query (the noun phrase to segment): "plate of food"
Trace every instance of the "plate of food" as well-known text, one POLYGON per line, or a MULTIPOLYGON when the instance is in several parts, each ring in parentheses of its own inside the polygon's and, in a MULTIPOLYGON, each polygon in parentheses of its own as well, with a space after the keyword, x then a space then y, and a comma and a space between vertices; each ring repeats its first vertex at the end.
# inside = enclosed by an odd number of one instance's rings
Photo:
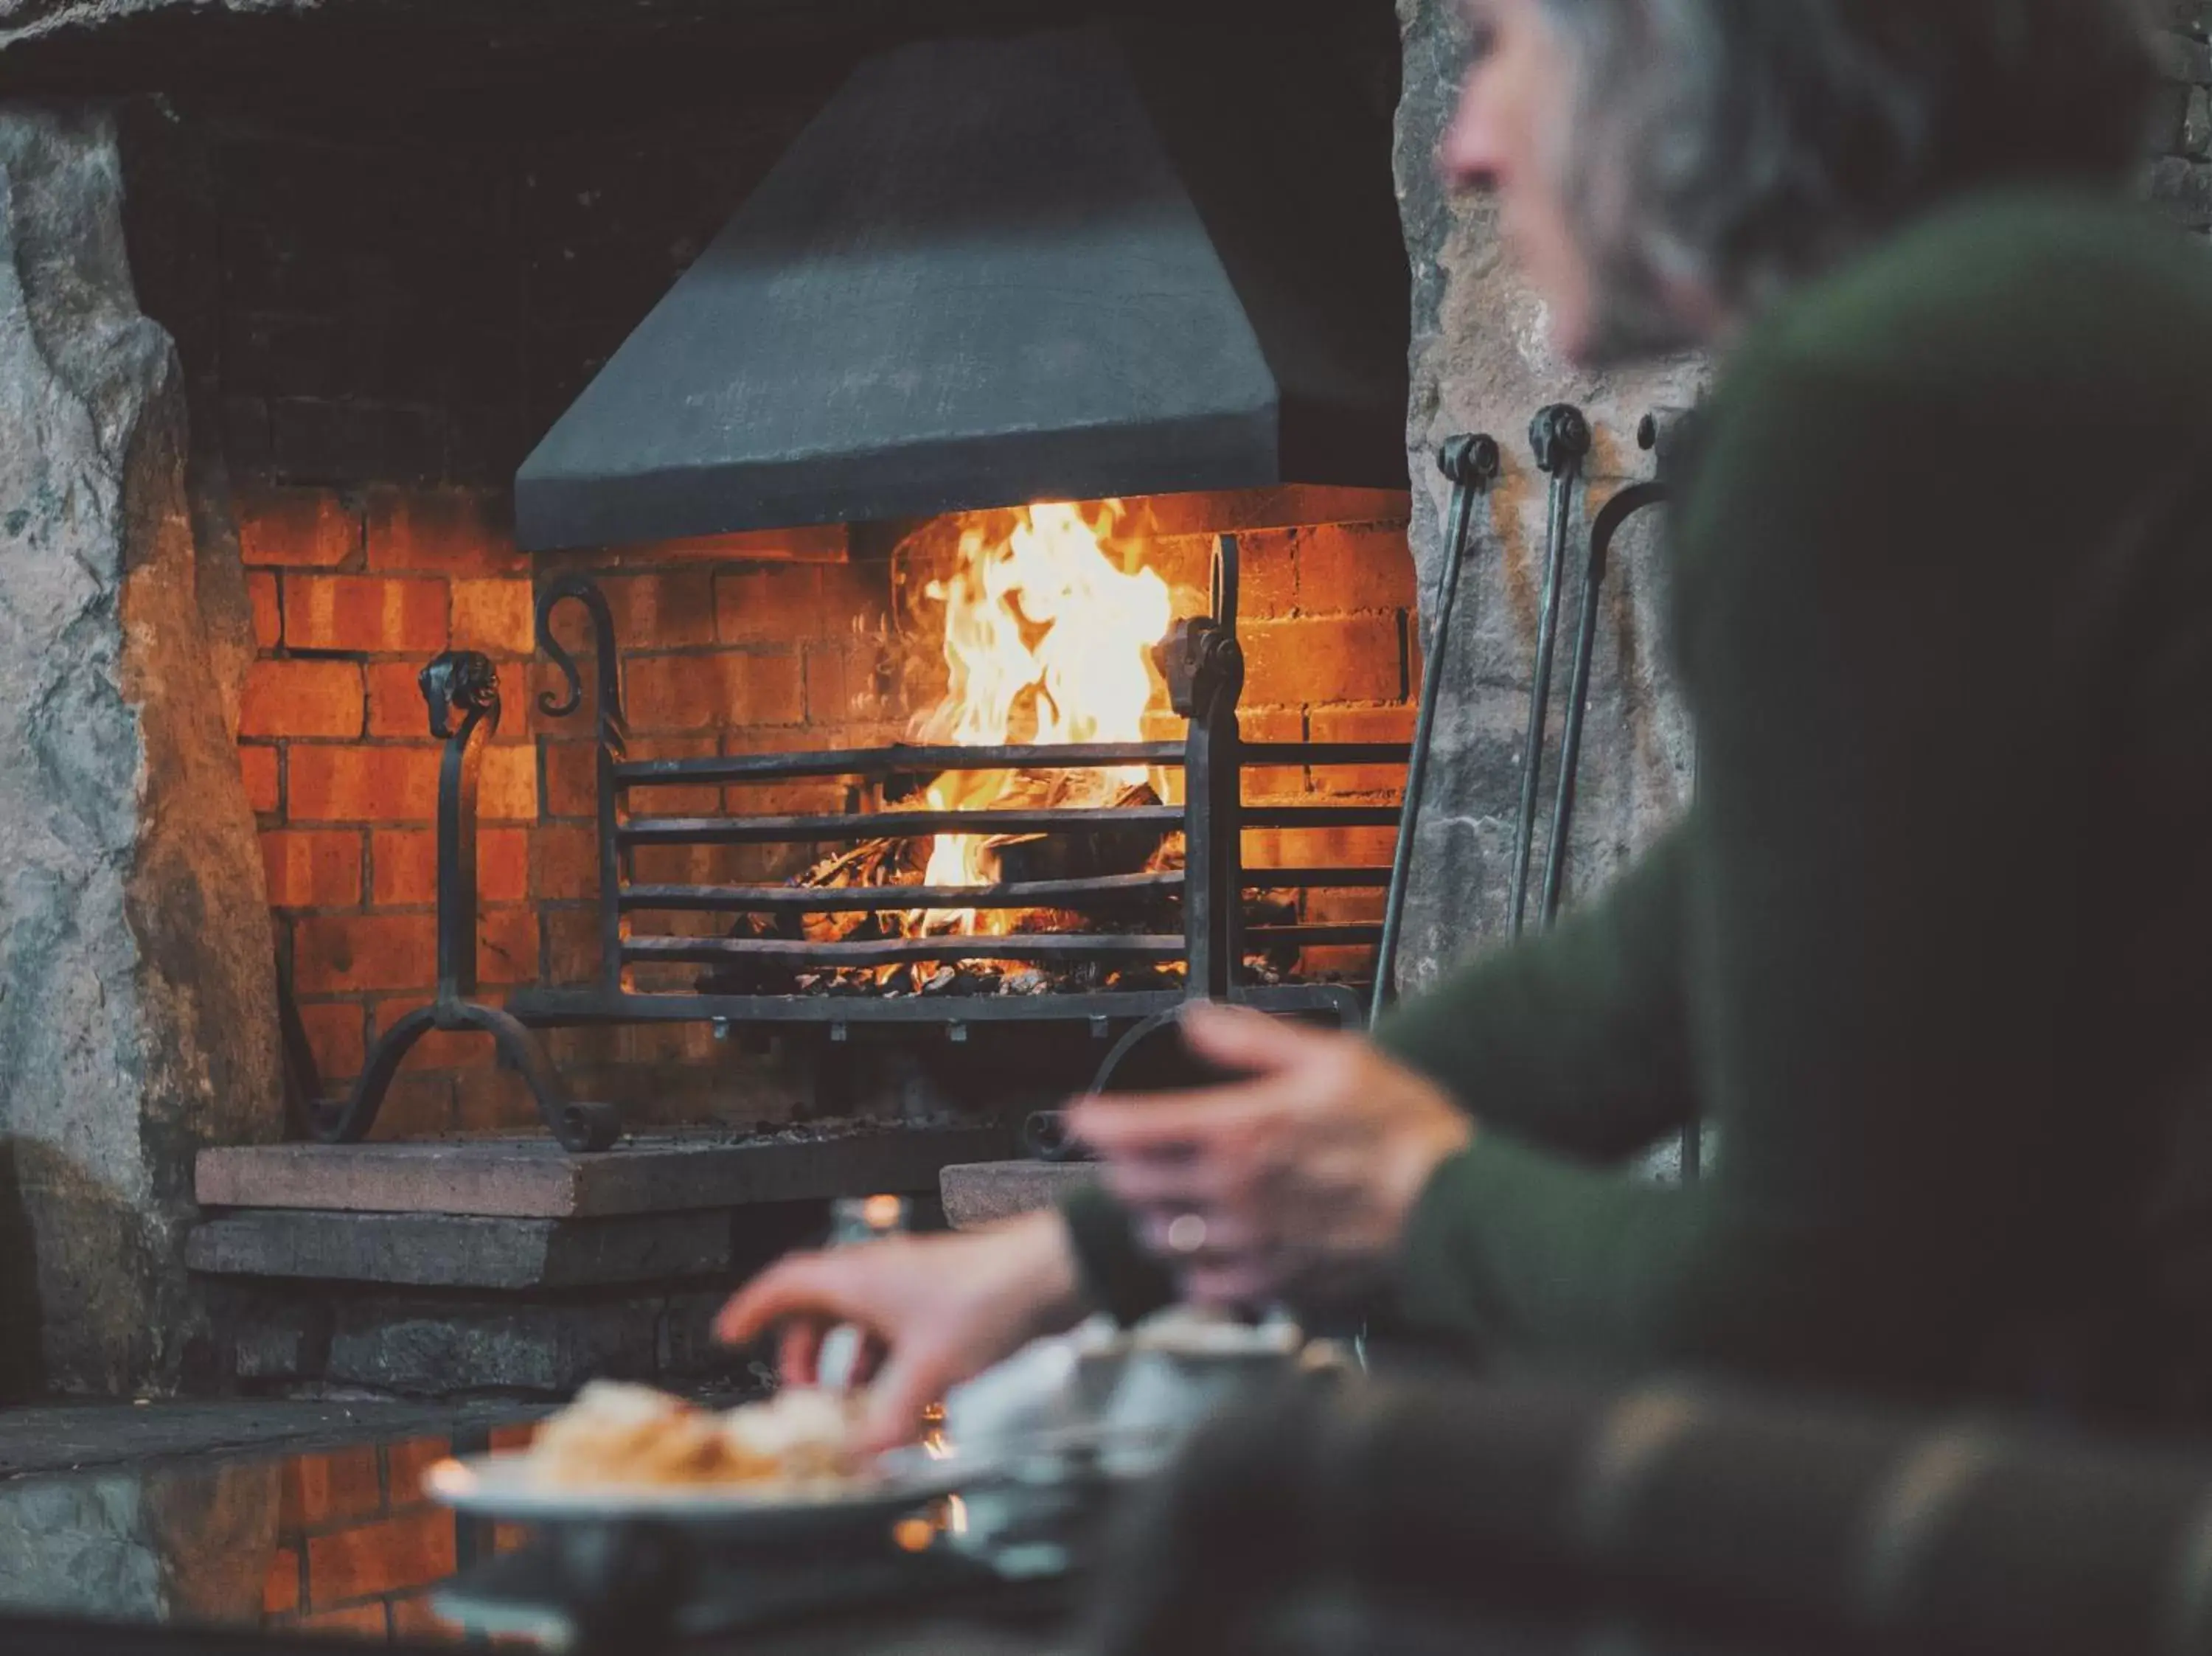
POLYGON ((906 1452, 876 1458, 855 1449, 858 1399, 846 1394, 794 1388, 725 1411, 706 1408, 641 1385, 597 1380, 542 1426, 530 1448, 444 1461, 428 1471, 424 1485, 437 1500, 473 1515, 513 1523, 561 1526, 651 1523, 712 1533, 724 1538, 802 1538, 890 1521, 989 1475, 974 1457, 906 1452))

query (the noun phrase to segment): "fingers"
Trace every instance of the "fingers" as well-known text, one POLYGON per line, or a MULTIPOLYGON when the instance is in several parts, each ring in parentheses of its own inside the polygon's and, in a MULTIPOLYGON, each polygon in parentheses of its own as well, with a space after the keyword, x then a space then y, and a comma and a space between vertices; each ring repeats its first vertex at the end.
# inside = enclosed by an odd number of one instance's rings
POLYGON ((1185 1272, 1181 1279, 1185 1301, 1203 1309, 1239 1311, 1267 1305, 1281 1297, 1282 1287, 1279 1273, 1263 1263, 1247 1260, 1216 1266, 1201 1267, 1185 1272))
POLYGON ((1230 1260, 1255 1257, 1261 1251, 1265 1240, 1259 1227, 1237 1216, 1184 1209, 1145 1212, 1139 1215, 1140 1230, 1147 1248, 1185 1271, 1230 1260), (1176 1248, 1171 1233, 1178 1222, 1196 1217, 1205 1224, 1203 1245, 1188 1251, 1176 1248))
POLYGON ((1314 1028, 1246 1007, 1203 1003, 1187 1007, 1180 1018, 1185 1039, 1198 1053, 1225 1067, 1262 1074, 1275 1073, 1308 1065, 1321 1054, 1334 1051, 1346 1038, 1341 1034, 1314 1028))
POLYGON ((1177 1211, 1211 1209, 1230 1199, 1235 1181, 1233 1176, 1213 1160, 1171 1161, 1156 1158, 1134 1159, 1124 1158, 1102 1163, 1103 1178, 1109 1191, 1127 1206, 1140 1209, 1164 1209, 1177 1211))
POLYGON ((839 1255, 820 1253, 796 1256, 769 1268, 732 1298, 717 1319, 716 1335, 726 1344, 741 1344, 757 1338, 775 1322, 793 1317, 818 1321, 850 1320, 872 1325, 874 1314, 864 1276, 853 1269, 853 1252, 839 1255))
POLYGON ((1226 1134, 1241 1134, 1297 1102, 1291 1081, 1271 1079, 1192 1092, 1092 1097, 1078 1101, 1070 1113, 1070 1126, 1079 1139, 1103 1156, 1156 1156, 1188 1154, 1226 1134))
POLYGON ((876 1377, 884 1363, 889 1349, 882 1338, 871 1333, 863 1335, 852 1364, 848 1382, 850 1388, 856 1390, 869 1385, 876 1377))
POLYGON ((1069 1125, 1073 1135, 1105 1156, 1136 1156, 1200 1149, 1207 1143, 1255 1130, 1287 1111, 1308 1107, 1348 1077, 1358 1038, 1294 1024, 1249 1009, 1206 1004, 1192 1006, 1182 1014, 1183 1028, 1193 1047, 1224 1067, 1249 1072, 1250 1078, 1216 1087, 1172 1093, 1118 1095, 1080 1100, 1073 1107, 1069 1125))
POLYGON ((787 1384, 810 1386, 818 1384, 819 1358, 825 1331, 824 1325, 811 1318, 797 1318, 785 1322, 779 1340, 778 1372, 787 1384))
POLYGON ((878 1452, 913 1442, 921 1433, 924 1410, 961 1378, 957 1365, 928 1346, 908 1346, 893 1350, 875 1378, 860 1429, 865 1449, 878 1452))

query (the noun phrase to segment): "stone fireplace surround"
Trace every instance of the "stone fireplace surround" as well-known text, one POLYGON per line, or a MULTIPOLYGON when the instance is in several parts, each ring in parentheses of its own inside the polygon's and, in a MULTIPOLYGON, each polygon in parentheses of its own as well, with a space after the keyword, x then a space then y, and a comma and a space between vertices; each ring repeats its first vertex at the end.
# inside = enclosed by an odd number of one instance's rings
MULTIPOLYGON (((282 961, 325 1077, 343 1078, 377 1030, 428 990, 430 764, 413 670, 441 646, 482 648, 500 660, 509 718, 485 768, 484 963, 494 983, 574 969, 589 881, 577 747, 532 725, 529 595, 559 561, 526 561, 503 535, 503 488, 523 451, 727 214, 855 57, 902 30, 1058 19, 1074 7, 983 0, 895 10, 850 5, 520 9, 337 0, 254 8, 110 0, 88 7, 0 6, 0 548, 9 558, 0 695, 0 1349, 16 1360, 0 1387, 112 1392, 234 1384, 239 1373, 182 1261, 194 1150, 283 1137, 273 961, 282 961)), ((1249 524, 1255 735, 1392 740, 1409 731, 1419 655, 1416 570, 1434 576, 1445 489, 1431 457, 1453 431, 1492 430, 1508 450, 1454 657, 1408 921, 1411 981, 1498 933, 1537 585, 1543 494, 1522 437, 1529 412, 1566 396, 1597 426, 1590 503, 1646 468, 1629 434, 1645 410, 1693 400, 1699 364, 1589 379, 1547 356, 1537 306, 1500 265, 1487 212, 1447 201, 1430 167, 1461 52, 1448 0, 1398 0, 1401 67, 1380 15, 1375 94, 1398 97, 1397 180, 1415 281, 1409 506, 1372 499, 1228 503, 1249 524)), ((893 734, 898 711, 881 649, 890 593, 866 540, 835 529, 615 552, 587 561, 609 576, 627 645, 650 642, 630 691, 647 754, 893 734)), ((1572 883, 1599 885, 1686 797, 1690 745, 1665 687, 1649 535, 1626 545, 1607 595, 1572 883)), ((784 1114, 765 1072, 683 1030, 562 1036, 560 1058, 668 1119, 784 1114)), ((2154 189, 2195 227, 2212 225, 2211 7, 2172 3, 2166 48, 2173 88, 2154 189)), ((465 1037, 426 1041, 386 1110, 387 1131, 415 1136, 526 1121, 514 1084, 465 1037)))

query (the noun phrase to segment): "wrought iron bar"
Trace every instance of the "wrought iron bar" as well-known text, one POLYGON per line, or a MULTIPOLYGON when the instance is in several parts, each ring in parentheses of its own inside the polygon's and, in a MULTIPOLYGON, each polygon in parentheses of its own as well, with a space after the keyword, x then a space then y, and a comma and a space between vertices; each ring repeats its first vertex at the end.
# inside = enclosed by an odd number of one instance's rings
POLYGON ((533 1033, 507 1011, 474 1002, 477 982, 476 920, 476 799, 483 750, 497 728, 501 709, 495 668, 489 659, 474 652, 449 652, 430 661, 419 676, 432 736, 444 739, 437 806, 438 879, 437 992, 433 1002, 408 1012, 379 1038, 343 1103, 316 1101, 309 1109, 311 1135, 325 1143, 356 1143, 368 1135, 407 1052, 431 1030, 474 1030, 491 1035, 502 1059, 521 1077, 550 1131, 570 1151, 605 1149, 620 1136, 620 1114, 606 1104, 574 1101, 533 1033))
POLYGON ((720 816, 699 818, 635 818, 618 829, 618 839, 625 845, 796 843, 959 833, 996 834, 1091 831, 1148 828, 1168 832, 1183 826, 1183 810, 1164 806, 1090 809, 919 810, 814 816, 720 816))
MULTIPOLYGON (((950 833, 997 834, 1096 832, 1149 828, 1168 832, 1186 826, 1184 808, 1144 806, 1120 808, 880 812, 820 816, 635 818, 616 829, 617 841, 623 846, 702 844, 805 843, 950 833)), ((1339 806, 1267 805, 1240 807, 1242 827, 1298 828, 1394 827, 1399 819, 1396 806, 1339 806)))
POLYGON ((1063 908, 1178 893, 1185 880, 1179 870, 1156 873, 961 887, 881 885, 820 888, 787 885, 763 886, 632 885, 624 889, 618 901, 628 910, 730 913, 760 912, 807 913, 891 913, 909 910, 1063 908))
POLYGON ((1522 783, 1516 834, 1510 915, 1512 934, 1519 937, 1524 926, 1546 725, 1565 566, 1569 518, 1574 482, 1580 477, 1591 443, 1590 429, 1582 410, 1564 403, 1541 409, 1532 422, 1530 436, 1538 467, 1550 476, 1546 565, 1523 758, 1522 783))
POLYGON ((623 946, 624 957, 630 961, 702 963, 775 961, 793 965, 864 968, 909 963, 1006 961, 1060 962, 1115 959, 1177 960, 1184 954, 1184 938, 1172 934, 1118 935, 1042 933, 1000 937, 965 934, 821 943, 800 940, 721 937, 632 937, 623 946))
POLYGON ((1243 889, 1250 892, 1284 889, 1383 889, 1389 885, 1393 870, 1387 867, 1254 868, 1248 865, 1241 875, 1243 889))
MULTIPOLYGON (((781 961, 796 967, 869 968, 920 962, 1032 961, 1042 963, 1132 959, 1174 961, 1184 956, 1186 939, 1172 934, 1022 933, 1002 936, 966 933, 851 942, 818 943, 793 939, 632 936, 623 946, 629 961, 701 963, 781 961)), ((1248 928, 1243 937, 1251 947, 1364 947, 1380 941, 1379 924, 1346 922, 1248 928)))
POLYGON ((1179 622, 1159 653, 1173 710, 1189 719, 1184 763, 1186 806, 1184 935, 1187 994, 1193 998, 1228 1000, 1237 989, 1241 951, 1237 939, 1242 916, 1241 833, 1246 816, 1241 800, 1241 735, 1237 711, 1246 666, 1236 634, 1241 549, 1235 536, 1223 536, 1217 543, 1212 567, 1211 616, 1179 622))
POLYGON ((1392 994, 1404 908, 1431 748, 1455 616, 1463 566, 1473 531, 1475 501, 1498 476, 1503 460, 1496 440, 1486 434, 1456 436, 1444 444, 1439 454, 1439 470, 1453 484, 1452 503, 1414 741, 1410 752, 1370 1008, 1370 1028, 1378 1023, 1392 994))
POLYGON ((623 787, 755 782, 810 778, 1029 768, 1074 770, 1139 765, 1166 766, 1182 763, 1184 744, 1173 743, 1054 746, 1024 745, 981 747, 894 745, 868 749, 625 761, 616 767, 616 780, 623 787))
MULTIPOLYGON (((633 884, 623 888, 617 901, 631 912, 768 913, 892 913, 908 910, 1066 908, 1181 893, 1187 879, 1182 870, 1157 873, 1030 882, 976 887, 870 886, 830 887, 633 884)), ((1392 876, 1389 868, 1246 868, 1242 874, 1243 889, 1248 891, 1288 889, 1367 889, 1386 888, 1392 876)))
POLYGON ((501 711, 496 670, 489 658, 476 652, 451 652, 440 656, 425 668, 417 681, 428 707, 431 735, 446 742, 441 762, 435 845, 437 858, 436 998, 455 1003, 474 997, 477 989, 477 792, 483 749, 497 731, 501 711))
POLYGON ((1399 807, 1388 805, 1308 806, 1299 805, 1261 805, 1243 807, 1241 822, 1245 828, 1309 828, 1368 827, 1395 828, 1399 822, 1399 807))
MULTIPOLYGON (((881 996, 863 993, 738 996, 686 992, 626 992, 611 998, 588 986, 567 988, 525 987, 510 998, 509 1011, 532 1026, 563 1027, 640 1022, 820 1026, 941 1025, 954 1022, 1084 1023, 1097 1030, 1181 1007, 1186 999, 1182 989, 1016 995, 881 996)), ((1247 987, 1240 1000, 1270 1013, 1333 1013, 1345 1028, 1356 1028, 1362 1011, 1358 996, 1342 984, 1310 984, 1247 987)))
POLYGON ((1291 947, 1369 947, 1380 943, 1382 928, 1379 922, 1309 922, 1292 925, 1247 926, 1243 933, 1247 946, 1255 949, 1263 946, 1291 947))
POLYGON ((1667 500, 1668 492, 1662 483, 1648 482, 1625 487, 1601 509, 1591 531, 1571 682, 1571 696, 1563 731, 1560 767, 1541 900, 1541 921, 1547 929, 1556 919, 1563 895, 1565 874, 1570 859, 1570 834, 1576 804, 1579 767, 1600 604, 1613 541, 1630 518, 1667 500))
MULTIPOLYGON (((1000 769, 1083 769, 1130 766, 1178 767, 1186 760, 1184 743, 1054 746, 935 747, 892 745, 872 749, 623 761, 615 767, 615 780, 623 788, 763 782, 815 778, 1000 769)), ((1411 749, 1401 743, 1251 743, 1242 745, 1245 765, 1249 767, 1389 766, 1407 763, 1411 749)))

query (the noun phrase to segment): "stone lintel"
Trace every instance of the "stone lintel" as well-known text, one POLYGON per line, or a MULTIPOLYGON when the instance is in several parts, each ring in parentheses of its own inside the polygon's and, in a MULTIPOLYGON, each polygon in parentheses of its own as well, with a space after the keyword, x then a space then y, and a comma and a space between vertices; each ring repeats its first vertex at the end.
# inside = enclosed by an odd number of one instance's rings
POLYGON ((205 1149, 197 1159, 196 1195, 203 1208, 289 1208, 345 1212, 465 1215, 512 1218, 577 1219, 715 1209, 887 1192, 914 1194, 933 1192, 943 1167, 1006 1152, 1012 1132, 1000 1125, 890 1128, 803 1136, 635 1137, 610 1152, 573 1156, 548 1137, 521 1137, 349 1145, 292 1144, 205 1149))
POLYGON ((956 1229, 970 1229, 1054 1206, 1071 1190, 1095 1181, 1099 1175, 1094 1163, 1052 1163, 1033 1161, 1005 1161, 945 1167, 940 1175, 940 1191, 947 1220, 956 1229))
POLYGON ((200 1224, 188 1240, 186 1261, 193 1270, 211 1274, 372 1283, 414 1286, 511 1289, 552 1289, 664 1281, 728 1271, 732 1260, 732 1227, 727 1213, 700 1212, 591 1220, 509 1219, 424 1214, 340 1213, 275 1210, 236 1213, 200 1224))

